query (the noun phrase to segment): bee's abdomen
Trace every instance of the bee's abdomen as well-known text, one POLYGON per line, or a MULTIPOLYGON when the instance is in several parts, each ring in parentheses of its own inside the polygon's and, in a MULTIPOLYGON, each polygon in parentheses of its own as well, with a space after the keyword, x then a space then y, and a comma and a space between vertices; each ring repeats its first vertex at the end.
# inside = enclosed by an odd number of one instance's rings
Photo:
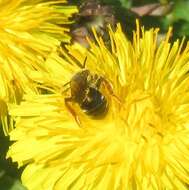
POLYGON ((107 111, 108 109, 108 103, 104 95, 101 94, 97 89, 90 87, 88 95, 88 99, 85 100, 80 106, 86 114, 96 118, 103 117, 107 111))

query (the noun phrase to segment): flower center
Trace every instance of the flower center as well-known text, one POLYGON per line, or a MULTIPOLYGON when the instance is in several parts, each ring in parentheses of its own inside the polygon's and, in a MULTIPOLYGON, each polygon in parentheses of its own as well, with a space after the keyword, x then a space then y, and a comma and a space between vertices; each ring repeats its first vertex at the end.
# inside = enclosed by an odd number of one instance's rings
POLYGON ((124 112, 121 114, 123 118, 127 123, 128 134, 132 139, 138 141, 139 139, 150 140, 152 137, 154 140, 154 136, 157 136, 158 139, 162 137, 163 136, 162 121, 160 115, 159 117, 159 112, 160 108, 157 102, 153 96, 145 92, 141 91, 137 91, 127 96, 125 104, 125 109, 121 110, 124 112))

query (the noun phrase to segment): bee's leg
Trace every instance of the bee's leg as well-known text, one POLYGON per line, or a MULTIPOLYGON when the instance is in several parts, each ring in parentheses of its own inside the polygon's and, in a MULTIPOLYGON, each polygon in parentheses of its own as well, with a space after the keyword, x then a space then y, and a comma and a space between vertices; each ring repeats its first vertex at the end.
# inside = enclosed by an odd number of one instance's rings
POLYGON ((105 78, 101 77, 98 79, 101 80, 97 83, 99 83, 99 88, 101 83, 102 84, 106 87, 110 94, 110 95, 114 97, 119 104, 121 104, 122 103, 120 98, 114 94, 113 89, 113 88, 110 82, 108 82, 105 78))
POLYGON ((76 122, 79 126, 80 127, 81 127, 81 123, 78 116, 75 111, 70 104, 70 102, 74 101, 72 99, 72 97, 67 97, 63 100, 65 101, 65 105, 74 118, 76 122))

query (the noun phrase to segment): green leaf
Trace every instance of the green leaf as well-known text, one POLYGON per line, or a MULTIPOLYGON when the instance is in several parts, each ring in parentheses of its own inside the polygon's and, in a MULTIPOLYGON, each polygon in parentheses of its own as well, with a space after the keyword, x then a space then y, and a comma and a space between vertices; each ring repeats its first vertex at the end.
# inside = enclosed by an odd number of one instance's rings
POLYGON ((15 180, 11 188, 9 189, 12 190, 25 190, 27 189, 23 186, 22 185, 20 181, 19 180, 15 180))
POLYGON ((20 181, 19 180, 21 175, 22 169, 18 169, 16 164, 11 162, 11 159, 6 159, 6 155, 8 148, 10 144, 9 138, 4 136, 3 132, 2 127, 0 122, 0 190, 26 190, 22 185, 20 181))
POLYGON ((189 1, 183 0, 179 0, 181 1, 177 1, 175 4, 172 14, 175 21, 181 19, 189 22, 189 15, 188 17, 189 9, 189 1))
POLYGON ((21 182, 17 179, 14 177, 8 175, 6 171, 0 168, 0 189, 5 190, 26 190, 26 188, 22 186, 21 182))
POLYGON ((130 8, 132 4, 132 1, 130 0, 120 0, 121 3, 123 7, 128 8, 130 8))
POLYGON ((189 22, 186 22, 181 25, 183 26, 181 26, 179 31, 178 31, 180 36, 189 36, 189 22))

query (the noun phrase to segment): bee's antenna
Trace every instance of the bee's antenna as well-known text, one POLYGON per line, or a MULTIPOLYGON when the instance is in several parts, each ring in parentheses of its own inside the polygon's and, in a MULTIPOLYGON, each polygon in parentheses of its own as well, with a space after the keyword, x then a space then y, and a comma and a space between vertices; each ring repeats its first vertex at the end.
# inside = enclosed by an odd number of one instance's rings
POLYGON ((86 65, 87 57, 87 55, 84 60, 82 68, 84 69, 86 65))
POLYGON ((64 87, 68 85, 68 83, 69 85, 71 81, 70 81, 66 83, 62 86, 64 87))
POLYGON ((70 89, 70 85, 68 88, 67 85, 70 84, 71 81, 70 81, 66 83, 62 86, 61 90, 61 94, 62 94, 69 90, 70 89), (67 88, 66 89, 66 87, 67 87, 67 88))
POLYGON ((69 63, 73 64, 71 61, 70 63, 70 59, 74 62, 74 65, 76 63, 79 67, 83 69, 85 66, 86 59, 85 57, 84 64, 83 66, 74 56, 70 54, 68 50, 65 46, 66 45, 61 45, 61 57, 67 60, 69 63))

